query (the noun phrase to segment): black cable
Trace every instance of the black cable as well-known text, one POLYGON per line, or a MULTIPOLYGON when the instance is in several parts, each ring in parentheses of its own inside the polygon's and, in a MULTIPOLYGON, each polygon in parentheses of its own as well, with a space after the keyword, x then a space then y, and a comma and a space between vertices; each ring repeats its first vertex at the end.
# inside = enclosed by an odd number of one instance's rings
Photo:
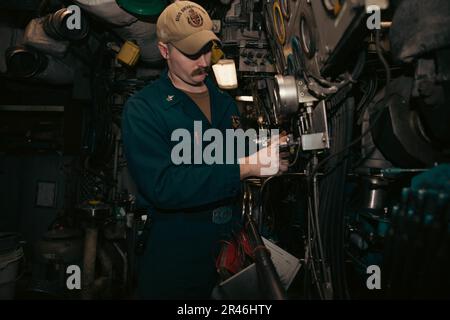
MULTIPOLYGON (((325 177, 321 184, 321 188, 320 211, 321 226, 324 249, 324 257, 331 264, 323 271, 324 281, 331 281, 335 297, 344 298, 348 297, 344 265, 343 245, 344 241, 343 237, 344 213, 343 203, 341 200, 343 191, 345 184, 344 178, 347 171, 347 156, 343 156, 343 159, 339 159, 332 165, 335 169, 339 166, 339 170, 325 177), (327 270, 331 271, 331 279, 327 279, 330 275, 327 270)), ((342 150, 338 153, 341 154, 347 141, 350 140, 352 129, 354 106, 353 102, 348 102, 338 109, 330 124, 330 129, 331 135, 335 140, 332 147, 333 154, 338 150, 342 150)), ((315 176, 311 175, 312 179, 315 176)), ((311 182, 307 184, 310 186, 311 182)))
POLYGON ((360 120, 365 111, 367 106, 369 105, 373 98, 376 93, 378 85, 378 79, 376 75, 372 78, 370 78, 368 83, 368 87, 360 101, 356 109, 356 114, 359 114, 358 123, 360 123, 360 120))
MULTIPOLYGON (((381 108, 380 108, 379 112, 368 128, 357 138, 348 144, 348 145, 338 152, 330 155, 325 158, 320 162, 319 163, 313 172, 313 175, 317 173, 318 169, 331 159, 357 144, 364 136, 371 132, 372 129, 374 128, 378 121, 381 117, 382 113, 382 109, 386 107, 386 105, 381 108)), ((389 97, 393 96, 398 95, 398 94, 394 92, 387 96, 385 94, 384 100, 385 100, 389 97)), ((390 72, 389 67, 386 71, 387 75, 387 77, 390 82, 390 72)))
POLYGON ((107 40, 103 37, 99 47, 96 53, 97 59, 94 59, 95 63, 92 70, 91 77, 91 83, 93 95, 92 121, 91 124, 94 129, 93 150, 91 156, 97 166, 106 164, 110 159, 114 149, 113 145, 114 141, 114 135, 112 131, 112 114, 108 104, 111 93, 108 84, 106 83, 107 79, 106 74, 102 69, 106 67, 103 64, 105 60, 106 47, 105 42, 107 40))
MULTIPOLYGON (((339 170, 333 175, 336 183, 334 184, 333 193, 336 213, 332 214, 333 220, 332 236, 330 238, 332 239, 334 248, 332 255, 332 259, 333 277, 335 285, 335 296, 341 298, 343 297, 343 274, 341 266, 342 260, 343 259, 341 250, 343 245, 341 238, 342 233, 341 230, 341 223, 343 219, 342 195, 342 191, 345 184, 344 179, 346 171, 346 165, 347 161, 345 159, 339 166, 339 170)), ((338 133, 341 135, 340 144, 341 148, 346 144, 348 127, 352 125, 348 120, 348 114, 341 114, 342 119, 339 120, 341 127, 338 133), (344 117, 347 116, 347 119, 344 117)), ((344 154, 343 159, 347 158, 344 154)))
MULTIPOLYGON (((335 233, 338 228, 336 224, 337 216, 339 208, 336 207, 339 200, 336 196, 336 192, 338 187, 338 183, 337 178, 339 175, 341 166, 338 170, 326 178, 329 182, 331 191, 329 196, 331 200, 327 204, 327 206, 324 212, 327 216, 327 221, 331 226, 327 240, 328 240, 327 244, 329 245, 328 250, 328 254, 330 262, 330 266, 332 274, 332 281, 334 292, 333 292, 335 297, 337 296, 336 292, 339 287, 338 279, 335 275, 337 272, 336 255, 336 246, 335 244, 337 241, 335 233), (332 206, 335 208, 330 208, 332 206)), ((343 139, 344 138, 342 130, 342 109, 340 109, 334 119, 335 124, 336 123, 334 132, 333 136, 337 139, 334 150, 340 150, 344 146, 343 139)), ((338 158, 334 160, 339 164, 339 160, 338 158)))
MULTIPOLYGON (((312 230, 313 234, 311 237, 311 231, 309 231, 308 238, 308 247, 309 251, 308 262, 310 264, 310 268, 312 268, 312 279, 314 279, 316 283, 317 291, 321 299, 323 299, 324 294, 322 293, 322 289, 321 285, 323 281, 321 281, 317 278, 317 274, 313 257, 320 262, 322 268, 324 262, 323 255, 320 254, 321 251, 319 246, 321 241, 320 237, 317 233, 317 226, 316 217, 313 211, 313 205, 311 199, 311 195, 308 198, 308 230, 311 230, 312 230), (314 250, 319 250, 319 253, 313 253, 314 250), (316 241, 319 248, 320 249, 316 249, 316 241)), ((322 270, 322 277, 324 277, 325 270, 322 270)))
MULTIPOLYGON (((344 196, 345 180, 342 178, 341 183, 339 202, 339 206, 341 214, 339 221, 338 253, 339 255, 338 268, 339 266, 338 273, 341 281, 340 284, 340 297, 345 298, 349 298, 347 278, 346 276, 345 261, 344 246, 345 210, 344 196)), ((352 125, 354 121, 354 103, 348 106, 347 112, 345 113, 347 125, 345 127, 345 142, 351 139, 353 129, 352 125)), ((341 177, 344 178, 349 170, 349 163, 346 156, 341 169, 341 177)))
MULTIPOLYGON (((324 298, 324 293, 321 291, 326 288, 322 286, 327 276, 327 269, 325 263, 325 258, 324 249, 322 243, 322 235, 320 231, 321 229, 318 202, 316 196, 318 195, 318 191, 316 188, 316 183, 312 184, 310 180, 311 176, 309 177, 307 185, 308 191, 308 254, 307 259, 311 269, 312 269, 312 280, 315 280, 318 293, 320 298, 324 298), (316 264, 318 261, 319 265, 318 270, 321 270, 319 275, 322 279, 319 279, 316 271, 316 264)), ((312 164, 310 162, 310 167, 315 165, 315 157, 312 164)))
POLYGON ((385 69, 386 75, 386 84, 388 85, 391 81, 391 71, 389 65, 386 60, 381 51, 380 37, 380 33, 381 33, 379 29, 377 29, 375 33, 376 41, 376 52, 385 69))
POLYGON ((380 111, 379 113, 373 121, 370 127, 363 132, 359 137, 355 139, 346 146, 341 150, 335 153, 328 156, 318 163, 318 164, 311 174, 311 176, 313 176, 317 173, 318 169, 331 159, 339 155, 355 145, 366 135, 372 130, 379 119, 381 118, 382 112, 380 111))
MULTIPOLYGON (((336 251, 339 247, 338 242, 338 237, 335 232, 340 230, 335 222, 340 220, 338 215, 339 211, 339 198, 336 194, 340 185, 338 178, 341 178, 340 171, 341 173, 341 166, 339 166, 339 170, 326 177, 326 183, 329 187, 330 190, 329 195, 330 201, 327 201, 326 206, 323 211, 323 213, 326 217, 326 224, 330 225, 329 231, 327 234, 327 253, 330 265, 331 273, 331 278, 334 297, 338 296, 337 291, 340 287, 340 277, 335 275, 339 273, 338 267, 339 256, 336 251)), ((342 114, 344 110, 340 108, 333 120, 335 127, 333 131, 333 135, 337 140, 333 148, 335 150, 340 150, 345 144, 345 138, 343 130, 345 123, 343 123, 342 114)), ((335 159, 338 164, 340 159, 335 159)))
POLYGON ((353 80, 358 80, 361 75, 363 71, 367 60, 366 49, 362 49, 360 53, 355 67, 353 70, 351 75, 353 80))

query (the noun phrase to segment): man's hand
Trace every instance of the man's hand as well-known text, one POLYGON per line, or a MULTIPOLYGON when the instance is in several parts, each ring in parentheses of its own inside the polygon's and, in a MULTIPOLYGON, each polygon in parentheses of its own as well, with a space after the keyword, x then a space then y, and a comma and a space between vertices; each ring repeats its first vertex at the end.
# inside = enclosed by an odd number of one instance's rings
POLYGON ((286 144, 287 140, 287 136, 274 136, 270 141, 268 146, 247 157, 239 159, 241 180, 251 176, 256 177, 267 177, 288 171, 289 162, 287 159, 290 153, 286 152, 279 153, 280 144, 286 144))

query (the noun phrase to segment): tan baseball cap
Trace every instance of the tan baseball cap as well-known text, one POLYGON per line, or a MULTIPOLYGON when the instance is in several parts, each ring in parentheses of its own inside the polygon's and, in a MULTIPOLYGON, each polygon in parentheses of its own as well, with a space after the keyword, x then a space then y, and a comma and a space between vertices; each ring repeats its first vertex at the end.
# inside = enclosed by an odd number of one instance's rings
POLYGON ((177 1, 166 7, 164 11, 160 15, 157 21, 157 35, 159 40, 164 43, 171 43, 178 49, 184 53, 191 55, 196 53, 206 45, 210 41, 214 40, 220 42, 219 38, 212 32, 213 24, 206 10, 196 3, 189 1, 177 1))

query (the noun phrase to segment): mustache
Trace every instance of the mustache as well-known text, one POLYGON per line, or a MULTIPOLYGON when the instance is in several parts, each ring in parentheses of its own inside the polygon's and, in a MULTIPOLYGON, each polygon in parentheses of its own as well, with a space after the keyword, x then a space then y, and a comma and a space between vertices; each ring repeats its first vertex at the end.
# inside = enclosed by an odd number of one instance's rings
POLYGON ((191 73, 191 76, 201 75, 207 73, 211 70, 211 67, 208 66, 206 67, 199 68, 195 70, 191 73))

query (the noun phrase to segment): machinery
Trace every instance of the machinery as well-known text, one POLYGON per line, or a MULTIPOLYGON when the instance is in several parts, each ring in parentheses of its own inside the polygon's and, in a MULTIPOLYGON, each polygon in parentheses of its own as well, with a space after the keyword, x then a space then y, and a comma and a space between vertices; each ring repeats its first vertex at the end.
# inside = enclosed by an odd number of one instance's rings
MULTIPOLYGON (((268 126, 283 129, 291 135, 291 172, 285 175, 285 192, 307 203, 297 213, 304 222, 304 295, 322 299, 344 299, 352 297, 448 297, 449 291, 436 281, 428 283, 428 279, 449 279, 437 264, 417 262, 423 257, 417 252, 433 252, 438 255, 448 251, 446 226, 448 222, 448 188, 436 182, 406 190, 415 175, 449 161, 448 131, 442 130, 449 121, 448 76, 449 27, 430 32, 428 25, 435 14, 440 24, 449 20, 448 3, 442 1, 427 5, 414 1, 277 1, 263 2, 262 13, 272 54, 275 58, 277 75, 264 77, 266 121, 258 120, 268 126), (383 291, 371 291, 366 288, 369 266, 379 266, 383 272, 383 291), (300 177, 297 181, 305 187, 302 194, 291 187, 291 178, 300 177), (442 243, 431 242, 430 234, 433 227, 442 243), (378 26, 371 29, 369 21, 375 13, 378 17, 378 26), (413 284, 415 276, 423 280, 420 284, 413 284), (416 20, 423 29, 412 27, 416 20), (410 248, 412 240, 416 249, 410 248)), ((262 210, 262 220, 274 225, 284 208, 274 204, 278 200, 262 198, 261 202, 273 212, 262 210)), ((273 236, 282 243, 281 227, 273 236)), ((263 100, 254 96, 257 103, 263 100)))
MULTIPOLYGON (((255 192, 254 214, 263 234, 284 248, 303 257, 302 297, 326 299, 345 299, 353 297, 448 297, 449 293, 436 279, 449 279, 437 264, 419 262, 421 256, 418 252, 448 253, 446 225, 448 221, 448 188, 438 183, 407 189, 415 176, 423 177, 440 170, 448 178, 441 164, 449 162, 449 132, 448 67, 449 28, 443 25, 449 18, 448 3, 438 2, 427 5, 414 1, 277 1, 245 1, 245 8, 253 8, 252 12, 241 13, 241 18, 248 17, 253 24, 243 26, 243 34, 254 28, 265 31, 265 37, 260 37, 259 48, 270 48, 261 55, 271 57, 274 69, 270 70, 254 66, 252 74, 248 74, 249 57, 248 40, 239 42, 239 46, 240 95, 253 97, 241 103, 243 118, 241 122, 247 127, 284 130, 290 137, 291 164, 289 173, 263 182, 255 192), (366 283, 371 265, 382 269, 383 290, 369 290, 366 283), (430 31, 431 16, 436 16, 441 28, 430 31), (440 246, 429 238, 433 227, 439 235, 440 246), (415 249, 407 248, 412 239, 416 239, 415 249), (416 277, 423 279, 420 284, 412 285, 416 277), (374 21, 378 21, 377 27, 370 24, 374 21)), ((448 266, 448 259, 440 262, 448 266)), ((226 54, 233 56, 231 48, 226 54)))
MULTIPOLYGON (((249 179, 244 182, 243 217, 249 221, 251 240, 257 246, 264 246, 261 236, 299 259, 301 267, 290 287, 284 292, 267 255, 263 252, 255 259, 268 268, 255 267, 269 283, 263 288, 272 298, 329 299, 373 298, 448 298, 450 257, 449 219, 450 103, 450 2, 446 0, 216 0, 198 2, 208 10, 222 43, 223 56, 235 61, 239 87, 229 92, 236 99, 241 115, 240 124, 243 129, 278 129, 288 135, 289 172, 266 179, 249 179), (381 282, 370 277, 374 266, 381 271, 381 282)), ((70 217, 68 227, 83 230, 85 243, 94 243, 83 255, 90 287, 82 293, 83 298, 110 297, 111 290, 119 297, 129 296, 133 286, 136 256, 144 244, 140 240, 145 233, 146 214, 136 201, 137 191, 129 175, 121 143, 120 122, 123 105, 130 96, 158 77, 164 65, 156 46, 155 19, 168 2, 115 0, 83 1, 54 1, 29 1, 27 9, 12 1, 4 6, 11 12, 26 12, 16 21, 0 14, 0 85, 6 91, 0 106, 1 151, 8 153, 63 153, 71 157, 65 172, 67 178, 64 217, 70 217), (81 10, 83 28, 76 33, 63 29, 69 5, 77 5, 81 10), (36 86, 43 86, 32 103, 25 96, 16 107, 12 101, 23 91, 36 92, 36 86), (30 113, 29 119, 13 129, 10 124, 21 110, 30 113), (70 126, 70 119, 77 119, 78 127, 70 126), (93 289, 109 287, 108 292, 93 289)), ((53 245, 56 240, 46 235, 43 239, 53 245)))

